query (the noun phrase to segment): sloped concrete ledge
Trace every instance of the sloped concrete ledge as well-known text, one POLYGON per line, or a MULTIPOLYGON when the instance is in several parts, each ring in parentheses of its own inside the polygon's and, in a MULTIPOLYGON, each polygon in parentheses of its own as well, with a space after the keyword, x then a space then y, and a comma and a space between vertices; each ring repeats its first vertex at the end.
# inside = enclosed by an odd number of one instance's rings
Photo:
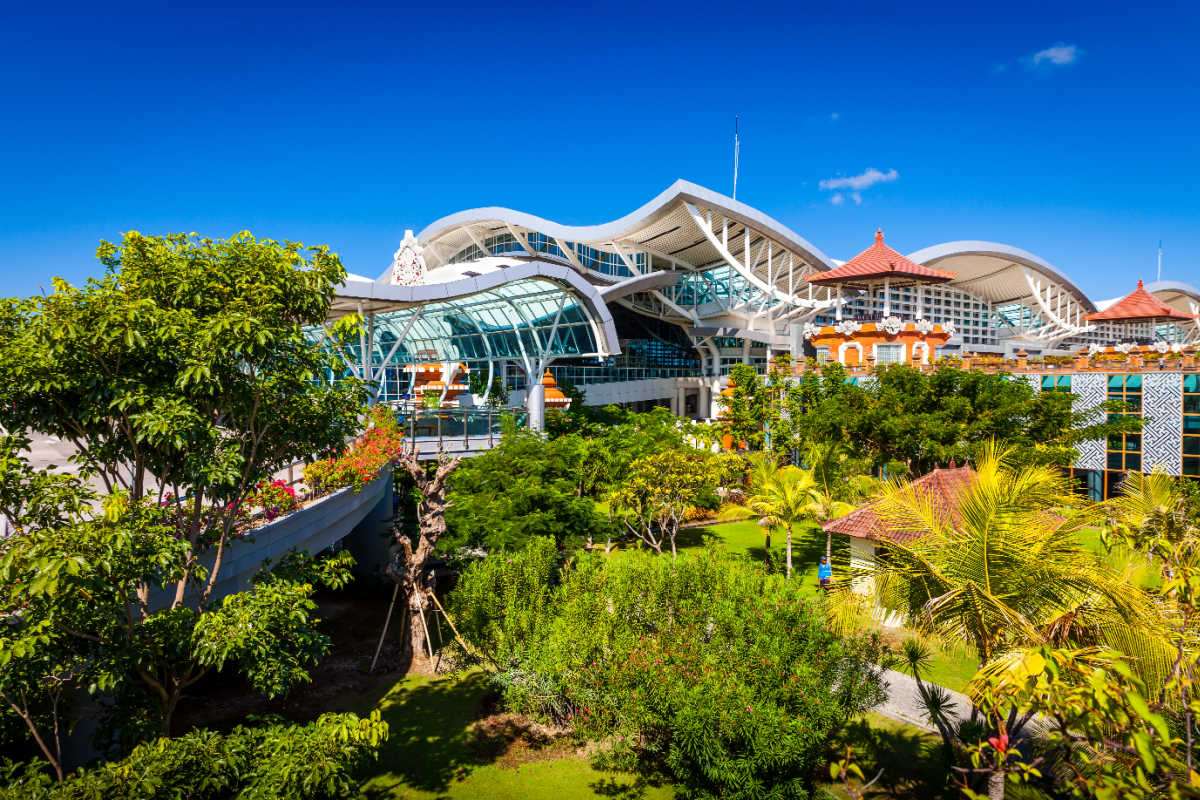
MULTIPOLYGON (((355 540, 371 541, 373 531, 364 534, 363 527, 382 526, 391 515, 392 473, 388 468, 377 479, 355 491, 353 487, 347 487, 320 498, 290 513, 253 529, 250 534, 233 539, 228 546, 212 596, 214 600, 250 588, 253 576, 268 562, 274 562, 291 549, 317 553, 356 533, 355 540)), ((174 592, 160 591, 156 593, 151 606, 160 607, 168 605, 174 592)), ((201 560, 210 570, 215 559, 215 551, 210 551, 201 560)))

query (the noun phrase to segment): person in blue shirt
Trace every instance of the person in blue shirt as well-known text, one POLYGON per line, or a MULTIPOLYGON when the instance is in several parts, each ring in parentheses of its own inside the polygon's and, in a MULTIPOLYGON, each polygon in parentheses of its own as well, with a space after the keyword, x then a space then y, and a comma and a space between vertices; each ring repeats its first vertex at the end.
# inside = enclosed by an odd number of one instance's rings
POLYGON ((828 590, 832 579, 832 567, 827 556, 822 556, 818 568, 818 575, 819 585, 822 590, 828 590))

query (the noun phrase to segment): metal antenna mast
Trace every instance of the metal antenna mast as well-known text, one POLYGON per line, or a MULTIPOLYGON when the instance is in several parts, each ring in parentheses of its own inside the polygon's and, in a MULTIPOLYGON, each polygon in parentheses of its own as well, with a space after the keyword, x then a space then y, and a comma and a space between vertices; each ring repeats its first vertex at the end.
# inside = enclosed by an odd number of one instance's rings
POLYGON ((736 200, 737 185, 738 177, 738 167, 740 144, 738 128, 738 116, 735 114, 734 160, 733 183, 733 191, 732 198, 736 200))

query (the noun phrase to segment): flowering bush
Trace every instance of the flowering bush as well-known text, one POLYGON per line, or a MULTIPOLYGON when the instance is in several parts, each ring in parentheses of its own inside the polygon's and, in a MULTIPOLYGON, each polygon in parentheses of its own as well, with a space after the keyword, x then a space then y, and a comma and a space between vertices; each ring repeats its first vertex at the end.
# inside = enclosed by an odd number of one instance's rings
POLYGON ((356 491, 372 481, 399 456, 404 447, 403 432, 394 414, 385 407, 376 407, 371 414, 369 427, 360 439, 335 458, 320 460, 306 466, 304 470, 305 480, 315 496, 349 486, 355 487, 356 491))
POLYGON ((270 483, 260 483, 255 491, 248 499, 248 505, 261 507, 267 520, 272 520, 295 509, 297 505, 296 493, 284 480, 277 480, 270 483))

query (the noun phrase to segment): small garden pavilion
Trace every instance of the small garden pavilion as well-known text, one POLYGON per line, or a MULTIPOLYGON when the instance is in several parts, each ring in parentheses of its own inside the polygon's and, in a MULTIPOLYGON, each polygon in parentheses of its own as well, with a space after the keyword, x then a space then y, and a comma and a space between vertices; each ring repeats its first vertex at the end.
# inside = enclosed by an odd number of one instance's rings
MULTIPOLYGON (((884 540, 905 543, 921 538, 925 533, 915 530, 908 530, 883 518, 879 513, 878 501, 873 501, 842 517, 822 522, 821 526, 824 532, 848 536, 850 546, 850 570, 854 590, 861 594, 874 594, 874 582, 868 573, 875 569, 878 547, 877 543, 884 540)), ((968 465, 957 466, 952 462, 948 468, 938 468, 912 482, 909 488, 912 492, 930 503, 939 524, 952 524, 959 516, 960 501, 976 480, 976 472, 968 465)))
POLYGON ((835 324, 831 326, 806 325, 805 336, 821 355, 844 364, 930 362, 935 356, 935 348, 945 344, 955 332, 926 318, 922 287, 950 282, 957 274, 917 264, 885 244, 882 230, 877 230, 874 244, 837 268, 808 278, 809 283, 836 289, 835 324), (880 296, 884 302, 880 318, 848 320, 843 318, 844 294, 846 290, 880 296), (913 320, 903 320, 891 306, 892 289, 912 288, 915 293, 915 314, 913 320))
POLYGON ((1135 290, 1106 309, 1086 315, 1085 319, 1090 323, 1108 323, 1119 328, 1124 336, 1124 341, 1113 345, 1150 346, 1160 343, 1168 345, 1184 341, 1195 333, 1183 328, 1186 323, 1196 323, 1196 317, 1172 307, 1146 290, 1140 279, 1135 290))

